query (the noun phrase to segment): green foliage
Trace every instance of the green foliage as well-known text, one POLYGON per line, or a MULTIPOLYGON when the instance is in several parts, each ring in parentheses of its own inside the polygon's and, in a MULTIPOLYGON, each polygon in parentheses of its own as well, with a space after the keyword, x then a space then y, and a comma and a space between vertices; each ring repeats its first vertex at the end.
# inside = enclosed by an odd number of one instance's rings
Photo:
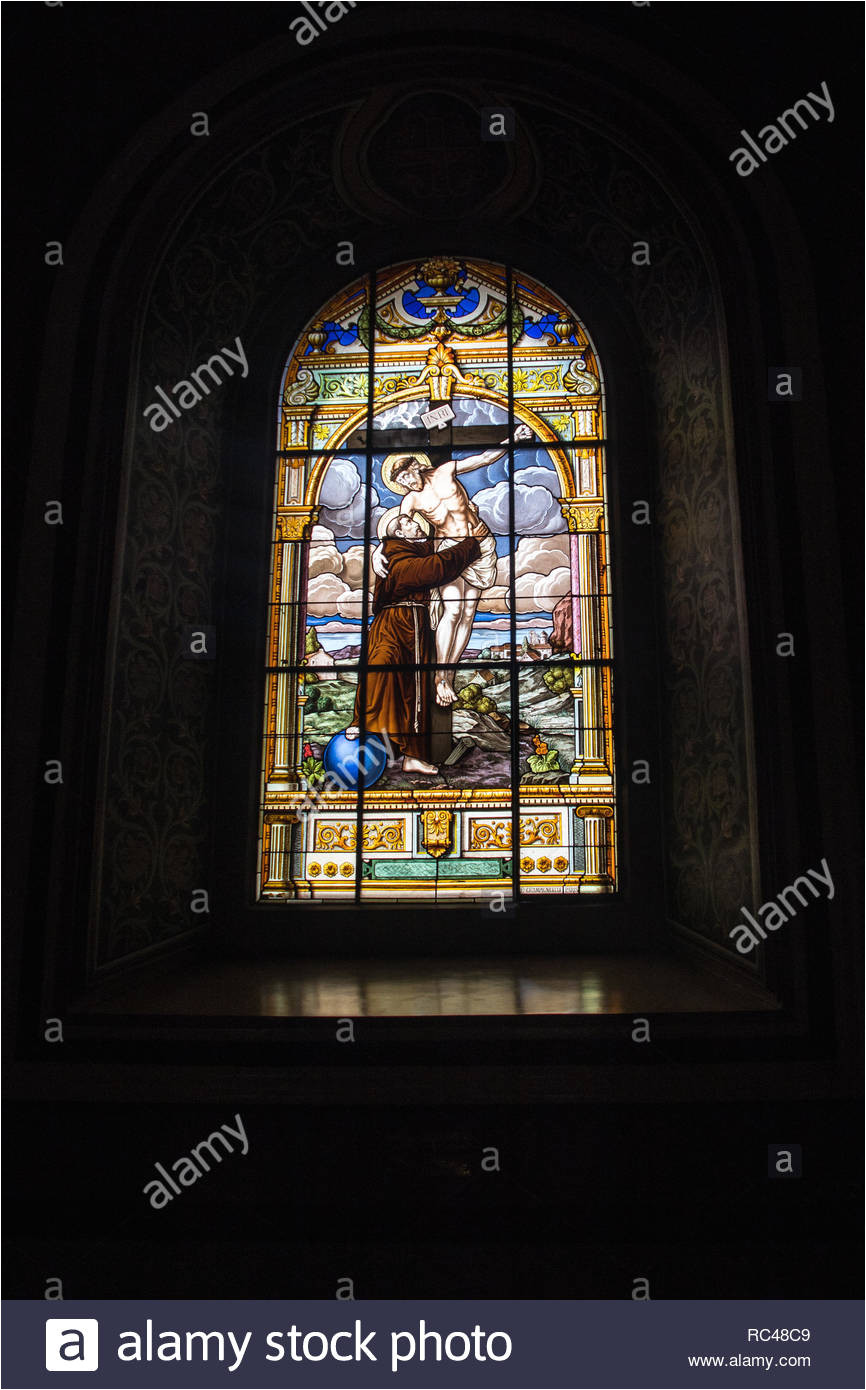
POLYGON ((530 770, 534 773, 540 773, 559 770, 559 752, 555 749, 551 749, 544 754, 535 754, 529 755, 527 760, 530 770))
MULTIPOLYGON (((325 744, 336 731, 354 722, 353 713, 357 687, 355 683, 343 679, 338 675, 338 679, 321 681, 318 685, 306 689, 309 696, 304 708, 304 732, 306 738, 325 744)), ((305 671, 305 681, 309 677, 305 671)))
POLYGON ((478 713, 491 715, 499 712, 495 701, 489 696, 484 693, 484 687, 477 683, 469 683, 458 692, 458 705, 463 708, 470 709, 478 713))
POLYGON ((308 627, 305 636, 305 654, 308 656, 316 652, 320 647, 319 640, 315 628, 308 627))
POLYGON ((548 744, 540 734, 535 734, 532 740, 535 752, 527 757, 527 763, 531 773, 538 774, 560 771, 559 754, 556 749, 550 749, 548 744))
POLYGON ((314 757, 305 757, 301 764, 301 774, 306 780, 310 786, 314 787, 324 782, 325 774, 324 764, 322 760, 314 757))
POLYGON ((543 677, 544 683, 552 693, 559 694, 565 693, 570 690, 572 683, 572 677, 569 668, 561 666, 544 670, 543 677))

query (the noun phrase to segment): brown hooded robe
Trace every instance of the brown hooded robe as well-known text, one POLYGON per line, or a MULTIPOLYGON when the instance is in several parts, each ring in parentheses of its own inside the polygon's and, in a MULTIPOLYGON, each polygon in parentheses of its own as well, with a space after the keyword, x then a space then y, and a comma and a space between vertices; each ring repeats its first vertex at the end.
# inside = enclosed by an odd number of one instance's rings
MULTIPOLYGON (((373 618, 368 637, 368 666, 391 669, 368 669, 366 684, 366 729, 370 734, 384 730, 400 754, 429 761, 428 671, 416 668, 435 663, 435 646, 429 616, 430 590, 457 577, 481 553, 477 539, 469 537, 436 554, 432 538, 419 543, 390 537, 382 543, 389 566, 387 577, 376 579, 373 600, 373 618)), ((359 683, 353 722, 361 726, 361 696, 359 683)))

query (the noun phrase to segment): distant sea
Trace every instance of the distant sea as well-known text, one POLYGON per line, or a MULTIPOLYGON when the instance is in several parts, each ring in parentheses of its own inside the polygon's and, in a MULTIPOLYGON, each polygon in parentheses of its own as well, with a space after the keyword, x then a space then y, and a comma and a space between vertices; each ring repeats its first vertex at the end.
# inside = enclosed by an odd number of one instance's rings
MULTIPOLYGON (((469 652, 479 652, 490 645, 500 645, 509 641, 509 626, 494 627, 483 623, 476 623, 468 647, 469 652)), ((522 617, 517 620, 516 628, 519 638, 534 633, 542 634, 551 630, 553 623, 552 614, 541 614, 529 619, 522 617)), ((328 653, 335 653, 353 643, 349 631, 333 632, 323 632, 320 625, 314 624, 317 630, 320 644, 328 653)), ((358 635, 359 641, 361 623, 350 625, 358 635)))

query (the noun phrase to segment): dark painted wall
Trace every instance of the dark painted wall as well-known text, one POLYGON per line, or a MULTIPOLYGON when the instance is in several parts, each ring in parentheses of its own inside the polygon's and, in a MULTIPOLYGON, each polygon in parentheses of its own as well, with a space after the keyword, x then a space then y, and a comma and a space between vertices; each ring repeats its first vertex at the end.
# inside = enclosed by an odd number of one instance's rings
MULTIPOLYGON (((607 364, 617 540, 618 712, 626 873, 621 902, 588 906, 591 943, 641 944, 679 928, 724 951, 740 904, 757 905, 837 842, 847 823, 834 769, 847 736, 844 682, 821 674, 841 671, 850 547, 841 542, 835 483, 844 362, 829 334, 840 295, 826 293, 805 187, 819 146, 842 167, 847 127, 813 130, 752 181, 737 180, 726 157, 751 111, 716 104, 724 86, 694 56, 701 44, 664 5, 654 20, 635 7, 594 7, 595 25, 563 35, 552 7, 534 6, 532 35, 506 6, 498 34, 460 35, 466 78, 448 74, 450 50, 414 7, 371 6, 305 51, 285 32, 282 7, 246 7, 249 31, 199 34, 200 53, 143 64, 133 141, 82 212, 84 189, 101 171, 82 151, 58 169, 54 197, 35 186, 36 252, 51 235, 65 240, 63 273, 42 267, 35 302, 48 329, 32 427, 24 414, 22 445, 33 444, 15 639, 23 738, 20 835, 31 910, 48 927, 48 959, 70 976, 186 940, 191 888, 218 884, 206 937, 230 945, 283 940, 284 922, 249 908, 265 552, 271 479, 271 421, 279 369, 299 327, 340 282, 335 241, 353 239, 359 268, 445 248, 515 260, 569 298, 595 335, 607 364), (227 387, 184 421, 182 444, 152 434, 140 416, 156 382, 174 380, 240 333, 253 367, 243 392, 227 387), (516 107, 526 137, 509 153, 477 141, 471 107, 501 101, 516 107), (807 402, 788 412, 765 404, 766 365, 807 363, 807 402), (214 666, 181 661, 175 631, 192 620, 219 623, 221 659, 214 666), (426 191, 406 139, 429 140, 436 122, 443 148, 425 151, 434 193, 426 191), (62 535, 41 526, 41 498, 62 495, 67 513, 62 535), (797 672, 773 657, 775 631, 797 629, 797 672), (629 524, 631 499, 649 495, 655 506, 652 536, 629 524), (47 756, 64 757, 63 789, 38 786, 47 756), (652 761, 652 789, 631 787, 627 770, 637 756, 652 761), (188 132, 192 111, 208 110, 213 134, 197 141, 188 132), (828 732, 820 699, 832 687, 838 723, 828 732), (633 267, 631 245, 650 242, 651 266, 633 267), (389 66, 381 68, 379 30, 388 30, 389 66), (179 79, 199 69, 203 81, 187 94, 179 79), (50 307, 38 296, 56 276, 50 307)), ((95 7, 78 6, 80 30, 64 32, 116 96, 119 41, 155 6, 124 7, 116 34, 93 23, 95 7)), ((121 147, 117 115, 101 121, 71 72, 66 89, 105 156, 121 147)), ((412 944, 384 918, 363 934, 334 922, 331 943, 369 950, 412 944)), ((804 942, 792 931, 770 975, 803 974, 804 942)), ((60 11, 30 19, 59 55, 56 27, 75 22, 60 11)), ((520 924, 475 943, 513 947, 538 936, 520 924)), ((569 946, 573 922, 552 921, 549 948, 569 946)), ((418 943, 449 945, 440 914, 418 943)), ((314 949, 319 927, 291 931, 293 946, 314 949)), ((820 80, 793 65, 794 97, 820 80)), ((173 6, 175 24, 193 23, 192 7, 173 6)))

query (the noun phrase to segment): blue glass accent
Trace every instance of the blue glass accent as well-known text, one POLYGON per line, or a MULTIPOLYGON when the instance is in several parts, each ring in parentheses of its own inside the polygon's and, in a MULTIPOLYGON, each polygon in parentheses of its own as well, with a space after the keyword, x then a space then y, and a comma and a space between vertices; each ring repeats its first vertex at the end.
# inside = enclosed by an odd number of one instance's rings
MULTIPOLYGON (((357 323, 345 327, 335 322, 324 322, 323 327, 327 334, 325 342, 322 346, 322 352, 332 343, 336 342, 343 346, 347 346, 358 341, 358 328, 357 323)), ((306 356, 315 349, 308 343, 304 355, 306 356)))
POLYGON ((547 333, 556 333, 555 326, 558 318, 558 314, 548 313, 537 322, 533 322, 527 318, 524 318, 524 334, 533 339, 540 339, 547 333))
MULTIPOLYGON (((406 289, 402 297, 402 304, 404 311, 412 317, 424 320, 435 317, 435 311, 421 304, 415 292, 406 289)), ((426 295, 435 293, 431 287, 425 285, 423 281, 419 281, 418 292, 426 295)))
POLYGON ((568 339, 563 338, 557 331, 555 326, 559 318, 559 313, 548 313, 535 323, 528 318, 524 317, 524 333, 532 339, 540 339, 547 333, 553 332, 560 343, 569 342, 577 344, 578 340, 576 331, 572 333, 568 339))
POLYGON ((362 769, 366 787, 371 787, 379 780, 387 765, 389 755, 386 745, 377 735, 369 733, 359 738, 348 739, 344 732, 339 732, 330 739, 325 748, 322 756, 325 769, 350 789, 358 788, 362 769))
MULTIPOLYGON (((419 279, 416 291, 405 290, 402 299, 402 306, 405 312, 412 317, 424 320, 433 318, 435 311, 419 303, 419 296, 429 296, 435 293, 434 289, 419 279)), ((446 310, 447 317, 461 318, 477 309, 480 297, 478 288, 473 286, 467 291, 459 304, 446 310)))

